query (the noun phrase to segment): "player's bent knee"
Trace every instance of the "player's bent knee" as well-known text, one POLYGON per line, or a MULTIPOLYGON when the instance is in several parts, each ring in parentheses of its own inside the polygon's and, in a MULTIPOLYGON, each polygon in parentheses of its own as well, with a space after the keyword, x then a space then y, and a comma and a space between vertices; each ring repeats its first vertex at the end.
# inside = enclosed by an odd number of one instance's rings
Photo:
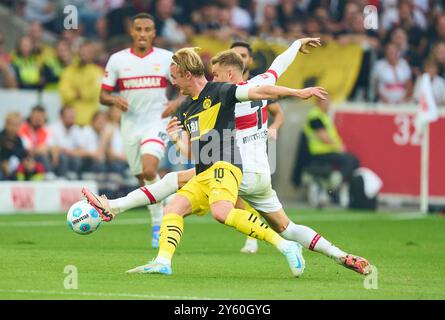
POLYGON ((283 210, 278 210, 280 211, 263 214, 263 216, 272 229, 276 232, 279 233, 283 232, 288 226, 290 222, 289 218, 287 216, 283 210))
POLYGON ((232 203, 228 201, 219 201, 217 202, 212 204, 211 207, 211 211, 212 215, 217 221, 221 223, 225 223, 230 212, 233 208, 234 207, 232 203))
POLYGON ((176 214, 183 216, 191 212, 191 205, 188 199, 182 196, 176 195, 164 208, 164 215, 173 213, 176 214))
POLYGON ((157 174, 156 170, 154 170, 150 168, 151 169, 144 169, 143 173, 142 174, 144 180, 147 181, 151 181, 155 179, 157 175, 157 174))

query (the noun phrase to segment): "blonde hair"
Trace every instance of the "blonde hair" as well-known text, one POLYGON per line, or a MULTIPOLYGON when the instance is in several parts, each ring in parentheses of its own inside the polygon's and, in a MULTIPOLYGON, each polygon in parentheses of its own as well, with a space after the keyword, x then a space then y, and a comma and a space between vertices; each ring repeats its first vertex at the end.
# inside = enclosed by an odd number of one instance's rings
POLYGON ((223 51, 219 53, 211 59, 212 66, 213 65, 218 64, 228 66, 233 66, 237 68, 242 72, 243 72, 244 68, 244 63, 240 55, 232 49, 228 49, 230 50, 223 51))
POLYGON ((7 114, 5 118, 5 124, 7 124, 11 121, 16 120, 22 120, 22 115, 18 112, 11 112, 7 114))
POLYGON ((175 52, 172 58, 173 62, 171 63, 177 66, 182 74, 188 71, 194 76, 204 76, 205 72, 205 68, 203 63, 200 57, 197 52, 201 49, 197 47, 191 47, 187 48, 183 48, 175 52))

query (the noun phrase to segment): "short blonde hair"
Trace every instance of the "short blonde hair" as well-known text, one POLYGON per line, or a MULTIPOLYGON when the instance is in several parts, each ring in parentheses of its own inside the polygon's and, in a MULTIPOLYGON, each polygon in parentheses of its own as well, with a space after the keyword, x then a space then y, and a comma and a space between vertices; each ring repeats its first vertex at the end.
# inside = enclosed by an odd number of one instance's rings
POLYGON ((5 118, 5 125, 14 120, 22 120, 22 115, 18 112, 11 112, 7 114, 5 118))
POLYGON ((219 53, 211 59, 212 66, 213 65, 218 64, 228 66, 233 66, 237 68, 242 72, 243 72, 244 68, 244 63, 240 55, 232 49, 228 49, 230 50, 223 51, 219 53))
POLYGON ((194 76, 204 76, 205 72, 205 68, 201 58, 200 57, 197 52, 201 49, 197 47, 191 47, 187 48, 183 48, 175 52, 172 58, 173 61, 172 64, 177 66, 182 74, 188 71, 194 76))

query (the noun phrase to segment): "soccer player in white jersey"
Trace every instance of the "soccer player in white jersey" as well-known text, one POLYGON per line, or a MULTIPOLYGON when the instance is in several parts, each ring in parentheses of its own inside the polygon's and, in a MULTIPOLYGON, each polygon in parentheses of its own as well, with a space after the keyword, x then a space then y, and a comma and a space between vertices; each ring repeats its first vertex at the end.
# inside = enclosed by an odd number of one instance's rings
MULTIPOLYGON (((272 188, 265 139, 254 140, 254 137, 267 136, 267 129, 259 128, 259 122, 265 123, 258 114, 263 114, 267 101, 263 100, 258 102, 248 102, 238 103, 236 108, 237 138, 240 149, 244 170, 239 195, 262 214, 273 230, 277 231, 283 238, 298 242, 308 249, 324 254, 342 265, 359 273, 367 275, 370 271, 370 265, 366 259, 349 254, 339 249, 309 227, 293 223, 287 216, 275 192, 272 188), (255 143, 251 144, 242 144, 242 140, 255 143)), ((88 190, 84 189, 84 193, 90 203, 99 208, 101 212, 109 216, 109 220, 117 214, 128 209, 147 203, 146 192, 150 193, 149 198, 155 198, 158 202, 175 192, 194 175, 194 169, 168 174, 161 181, 151 186, 146 186, 144 190, 139 189, 132 192, 125 197, 113 200, 108 200, 91 194, 88 190)), ((317 46, 321 43, 318 38, 306 38, 295 41, 285 52, 275 59, 268 71, 244 83, 249 86, 267 84, 274 84, 278 78, 292 62, 299 51, 307 53, 307 45, 317 46)), ((230 52, 223 52, 212 60, 212 70, 216 81, 225 81, 237 83, 243 82, 242 76, 243 66, 231 61, 236 61, 236 57, 230 57, 230 52)), ((301 90, 300 98, 306 99, 314 95, 320 94, 319 88, 309 88, 301 90)), ((171 136, 182 129, 174 117, 170 122, 167 129, 171 136)), ((180 139, 172 138, 183 154, 188 154, 187 148, 180 139)), ((238 201, 235 207, 243 209, 245 205, 242 201, 238 201)))
MULTIPOLYGON (((138 178, 141 187, 159 180, 157 172, 159 163, 164 155, 168 139, 165 129, 169 119, 161 116, 169 113, 179 105, 179 100, 169 103, 166 95, 167 83, 170 79, 170 67, 172 52, 151 46, 155 35, 155 28, 153 16, 142 13, 132 17, 131 34, 133 42, 132 47, 113 54, 106 65, 100 96, 100 102, 104 105, 117 107, 123 111, 121 123, 122 135, 126 154, 131 172, 138 178), (112 94, 115 88, 119 91, 119 95, 112 94)), ((163 209, 161 203, 154 203, 148 207, 152 217, 152 247, 158 247, 160 225, 162 221, 163 209)))
MULTIPOLYGON (((264 112, 264 116, 263 119, 267 126, 267 119, 268 113, 270 113, 274 119, 270 126, 268 124, 267 129, 267 134, 270 139, 276 140, 278 131, 284 122, 284 112, 281 107, 279 103, 275 101, 268 101, 266 108, 268 112, 264 112)), ((250 79, 250 69, 253 63, 253 50, 248 42, 241 41, 237 41, 232 43, 230 47, 232 49, 240 55, 244 63, 243 80, 246 81, 250 79)), ((240 251, 244 253, 256 253, 258 250, 258 243, 257 239, 251 237, 247 237, 244 245, 240 251)))

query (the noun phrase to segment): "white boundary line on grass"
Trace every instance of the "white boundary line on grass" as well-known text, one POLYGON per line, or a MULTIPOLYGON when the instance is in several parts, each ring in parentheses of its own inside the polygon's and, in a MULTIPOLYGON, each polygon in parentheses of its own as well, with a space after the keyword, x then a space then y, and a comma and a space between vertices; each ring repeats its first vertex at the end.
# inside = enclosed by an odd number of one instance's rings
POLYGON ((22 289, 10 290, 6 290, 0 289, 0 293, 7 293, 30 294, 60 295, 77 296, 104 297, 111 297, 132 298, 155 299, 160 299, 183 300, 227 300, 229 299, 215 298, 208 298, 189 296, 178 296, 156 295, 141 294, 125 293, 119 293, 89 292, 67 291, 60 291, 38 290, 30 290, 22 289))

